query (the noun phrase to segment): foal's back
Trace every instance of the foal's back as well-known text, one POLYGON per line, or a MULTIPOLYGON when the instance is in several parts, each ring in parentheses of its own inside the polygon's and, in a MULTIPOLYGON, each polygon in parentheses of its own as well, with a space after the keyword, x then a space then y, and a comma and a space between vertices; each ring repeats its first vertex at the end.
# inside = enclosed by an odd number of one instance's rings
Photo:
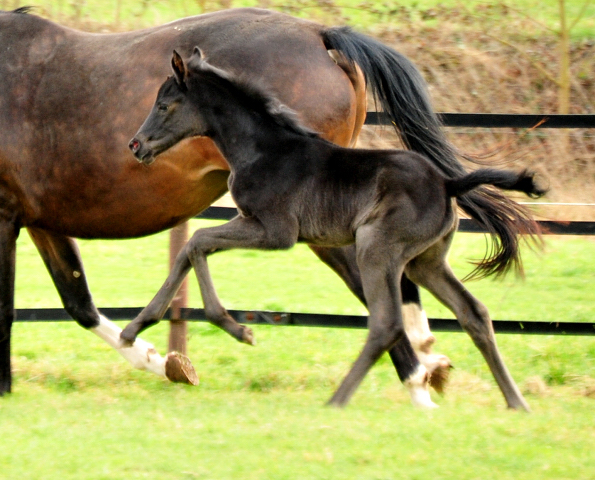
POLYGON ((355 150, 331 146, 326 142, 315 139, 307 141, 315 145, 323 143, 324 161, 314 161, 302 170, 311 172, 311 179, 305 180, 298 196, 299 204, 297 211, 300 224, 300 239, 309 243, 324 245, 345 245, 353 242, 358 228, 367 224, 381 225, 396 240, 415 241, 423 237, 436 235, 442 230, 445 222, 452 221, 451 202, 446 192, 443 176, 422 156, 413 152, 398 150, 355 150))

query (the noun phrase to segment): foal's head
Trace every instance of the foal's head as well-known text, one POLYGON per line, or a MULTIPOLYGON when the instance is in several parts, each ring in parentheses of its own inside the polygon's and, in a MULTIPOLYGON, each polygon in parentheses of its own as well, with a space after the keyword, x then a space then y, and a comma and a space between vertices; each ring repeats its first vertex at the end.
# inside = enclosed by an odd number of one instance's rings
MULTIPOLYGON (((183 139, 191 136, 206 135, 207 127, 199 111, 188 98, 188 78, 191 72, 186 66, 178 53, 174 50, 172 60, 173 75, 168 78, 159 89, 156 101, 149 115, 129 144, 130 149, 139 161, 147 165, 152 164, 156 156, 170 148, 183 139)), ((203 60, 202 53, 197 46, 189 62, 189 66, 196 65, 203 60)))
MULTIPOLYGON (((314 136, 318 134, 301 125, 294 111, 282 104, 274 97, 254 83, 237 77, 208 63, 204 58, 201 50, 196 46, 192 55, 186 64, 175 50, 171 61, 173 73, 160 88, 156 101, 149 115, 133 139, 129 142, 129 147, 139 161, 147 165, 151 164, 156 156, 170 148, 183 139, 192 136, 209 136, 215 114, 208 106, 218 101, 228 106, 232 103, 242 105, 250 111, 259 112, 276 124, 301 135, 314 136)), ((228 111, 225 106, 219 111, 228 111)))

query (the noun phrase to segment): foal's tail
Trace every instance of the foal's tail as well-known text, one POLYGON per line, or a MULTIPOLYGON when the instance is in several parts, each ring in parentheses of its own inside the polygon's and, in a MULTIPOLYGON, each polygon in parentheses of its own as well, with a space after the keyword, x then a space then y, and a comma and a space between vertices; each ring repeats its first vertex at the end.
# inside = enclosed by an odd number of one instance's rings
MULTIPOLYGON (((464 176, 467 172, 457 158, 456 148, 446 139, 441 129, 441 123, 431 105, 424 79, 416 68, 406 57, 381 43, 371 38, 353 31, 347 27, 332 27, 321 32, 326 48, 337 50, 350 62, 358 65, 365 75, 367 86, 382 109, 388 115, 403 143, 407 148, 425 155, 446 176, 453 179, 464 176)), ((471 276, 487 276, 493 274, 503 274, 513 267, 522 272, 518 234, 527 234, 538 241, 541 231, 529 211, 496 190, 482 186, 459 197, 458 204, 462 210, 486 228, 493 238, 492 246, 471 276)))
POLYGON ((447 179, 445 184, 447 193, 450 197, 455 197, 459 198, 464 195, 482 185, 491 185, 500 189, 522 192, 533 198, 538 198, 545 194, 546 190, 541 188, 535 183, 534 174, 530 173, 525 170, 519 173, 511 172, 513 171, 490 169, 486 168, 477 170, 462 177, 454 179, 447 179))

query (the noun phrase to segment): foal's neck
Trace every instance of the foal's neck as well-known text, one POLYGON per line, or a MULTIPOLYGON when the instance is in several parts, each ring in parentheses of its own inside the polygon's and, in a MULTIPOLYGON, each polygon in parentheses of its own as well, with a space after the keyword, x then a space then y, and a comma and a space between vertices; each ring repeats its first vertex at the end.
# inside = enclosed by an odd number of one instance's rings
POLYGON ((288 131, 282 126, 278 124, 265 112, 258 109, 252 109, 230 97, 221 100, 222 97, 213 95, 210 100, 211 104, 204 109, 208 116, 207 121, 209 128, 209 136, 217 146, 229 164, 232 170, 238 170, 272 154, 276 150, 275 146, 284 138, 291 136, 299 137, 299 135, 288 131))

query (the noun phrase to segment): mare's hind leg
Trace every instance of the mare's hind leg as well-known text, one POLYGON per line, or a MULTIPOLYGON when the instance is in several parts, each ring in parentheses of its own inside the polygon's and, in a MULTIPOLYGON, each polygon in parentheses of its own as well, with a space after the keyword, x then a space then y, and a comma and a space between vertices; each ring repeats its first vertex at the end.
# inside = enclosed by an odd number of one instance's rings
POLYGON ((457 319, 463 328, 471 337, 485 359, 498 385, 504 396, 509 408, 521 408, 528 411, 529 407, 511 376, 498 350, 491 320, 485 306, 474 297, 455 276, 445 259, 446 250, 450 240, 446 239, 409 263, 406 268, 407 274, 417 283, 425 287, 456 315, 457 319))
POLYGON ((36 245, 57 289, 66 310, 81 326, 89 330, 98 336, 112 347, 137 369, 146 370, 173 381, 196 384, 198 380, 189 360, 178 352, 173 352, 162 358, 151 344, 140 339, 135 342, 133 348, 124 348, 119 339, 121 330, 118 326, 99 313, 93 301, 88 286, 81 259, 76 244, 72 239, 37 229, 29 228, 29 234, 36 245))
POLYGON ((14 292, 16 249, 16 240, 19 233, 19 229, 15 221, 4 219, 0 217, 0 396, 11 392, 12 383, 10 349, 11 351, 11 331, 13 322, 15 317, 14 302, 14 292))
MULTIPOLYGON (((401 290, 403 302, 402 311, 405 330, 408 338, 414 350, 420 361, 426 368, 430 376, 429 384, 439 393, 443 393, 449 377, 452 365, 448 357, 444 355, 431 352, 432 346, 435 342, 435 338, 430 329, 427 315, 422 307, 420 294, 418 286, 414 283, 403 273, 401 280, 401 290)), ((399 353, 395 346, 389 352, 394 363, 394 356, 399 353)))
POLYGON ((369 370, 385 351, 389 350, 399 343, 401 347, 395 351, 394 361, 400 377, 408 387, 415 386, 411 391, 414 403, 430 407, 435 406, 429 397, 427 390, 428 371, 420 364, 406 336, 402 319, 400 285, 402 269, 393 249, 375 240, 372 229, 364 228, 357 232, 357 259, 365 297, 369 312, 368 328, 369 332, 364 348, 338 389, 329 401, 330 405, 345 406, 369 370))
MULTIPOLYGON (((435 339, 430 330, 428 320, 422 307, 421 300, 418 287, 403 274, 401 281, 402 311, 404 325, 407 336, 395 344, 389 351, 390 357, 398 373, 400 360, 409 356, 408 349, 406 342, 410 342, 419 360, 426 368, 430 375, 430 385, 437 391, 442 393, 447 382, 451 367, 450 360, 444 355, 430 352, 435 339)), ((362 303, 366 305, 360 273, 357 265, 355 245, 337 248, 310 246, 314 253, 325 263, 338 274, 352 292, 362 303)))

